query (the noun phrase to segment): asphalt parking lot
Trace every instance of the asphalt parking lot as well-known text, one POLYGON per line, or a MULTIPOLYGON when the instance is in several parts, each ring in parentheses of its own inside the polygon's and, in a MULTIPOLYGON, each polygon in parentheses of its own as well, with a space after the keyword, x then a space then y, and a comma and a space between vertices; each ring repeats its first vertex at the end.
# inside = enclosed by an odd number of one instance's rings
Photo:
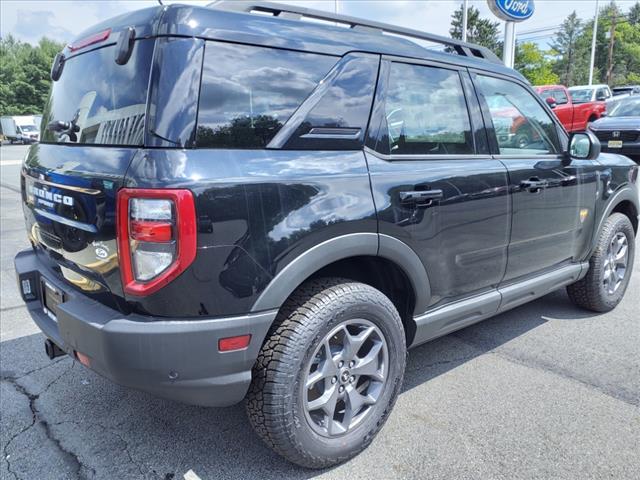
POLYGON ((639 479, 640 468, 640 255, 636 257, 635 273, 623 303, 610 314, 598 315, 572 307, 562 290, 517 309, 410 351, 404 389, 386 426, 369 449, 347 464, 323 472, 296 468, 274 454, 252 433, 241 405, 221 410, 180 405, 112 384, 66 356, 51 362, 44 354, 43 337, 28 316, 15 285, 12 257, 27 245, 18 193, 19 162, 26 151, 25 146, 1 146, 0 210, 1 219, 0 420, 1 438, 0 479, 181 479, 190 470, 202 479, 385 479, 389 478, 506 479, 639 479))

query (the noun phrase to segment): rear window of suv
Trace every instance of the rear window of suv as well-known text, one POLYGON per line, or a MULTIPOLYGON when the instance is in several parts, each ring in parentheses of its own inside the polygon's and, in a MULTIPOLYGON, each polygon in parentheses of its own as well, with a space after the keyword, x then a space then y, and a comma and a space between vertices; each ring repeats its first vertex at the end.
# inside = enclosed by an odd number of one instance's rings
POLYGON ((136 40, 130 60, 124 65, 119 65, 115 62, 116 52, 116 45, 101 48, 71 57, 65 61, 63 72, 59 80, 53 83, 51 93, 43 114, 41 140, 45 143, 57 143, 68 142, 82 144, 141 146, 144 141, 144 123, 148 86, 154 43, 154 39, 136 40), (52 122, 73 122, 75 128, 64 131, 54 131, 46 127, 52 122))
POLYGON ((205 49, 198 117, 197 138, 196 143, 199 148, 264 148, 338 60, 336 57, 268 48, 207 41, 205 49))

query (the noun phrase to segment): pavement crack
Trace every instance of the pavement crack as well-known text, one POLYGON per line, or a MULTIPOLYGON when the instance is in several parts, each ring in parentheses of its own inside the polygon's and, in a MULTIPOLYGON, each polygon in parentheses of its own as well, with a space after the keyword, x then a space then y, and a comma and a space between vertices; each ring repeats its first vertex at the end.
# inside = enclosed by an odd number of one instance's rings
POLYGON ((0 308, 0 312, 6 312, 19 309, 26 308, 26 305, 24 304, 20 304, 22 305, 7 306, 9 307, 0 308))
POLYGON ((5 182, 0 182, 0 186, 8 189, 17 193, 21 193, 20 189, 8 184, 4 183, 5 182))
MULTIPOLYGON (((85 471, 91 471, 94 476, 96 471, 90 467, 85 466, 77 455, 63 446, 58 438, 56 438, 51 429, 51 425, 37 407, 36 402, 48 389, 73 368, 74 363, 71 363, 70 367, 66 369, 59 375, 51 381, 37 394, 32 393, 17 381, 28 374, 17 377, 3 375, 0 379, 12 385, 15 390, 26 397, 29 402, 29 406, 32 416, 31 422, 10 438, 3 447, 3 455, 7 463, 7 470, 15 479, 20 480, 19 476, 14 470, 10 460, 9 448, 17 438, 35 426, 40 425, 43 429, 46 436, 62 454, 64 460, 69 467, 75 471, 77 477, 81 479, 86 478, 85 471)), ((32 370, 37 371, 45 367, 32 370)))
POLYGON ((12 372, 0 371, 0 380, 6 380, 10 382, 21 379, 32 374, 49 368, 68 358, 66 357, 59 357, 59 358, 51 361, 42 366, 33 369, 23 373, 18 376, 11 375, 12 372))
MULTIPOLYGON (((110 433, 114 436, 121 442, 123 446, 122 450, 126 455, 130 463, 135 466, 143 477, 151 473, 160 480, 164 480, 164 476, 160 475, 157 471, 150 467, 143 461, 136 460, 131 452, 129 443, 119 431, 111 427, 108 427, 98 422, 91 422, 91 426, 96 426, 100 428, 104 431, 110 433)), ((53 424, 55 425, 72 424, 80 427, 84 423, 72 420, 66 420, 53 424)))

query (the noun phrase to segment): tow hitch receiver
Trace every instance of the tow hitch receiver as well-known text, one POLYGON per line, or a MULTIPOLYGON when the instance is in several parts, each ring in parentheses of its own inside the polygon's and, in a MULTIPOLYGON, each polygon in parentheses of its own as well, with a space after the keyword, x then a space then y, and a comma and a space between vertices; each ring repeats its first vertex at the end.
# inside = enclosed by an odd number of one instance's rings
POLYGON ((45 345, 45 351, 50 360, 54 360, 52 359, 65 355, 67 353, 52 341, 50 339, 46 339, 44 343, 45 345))

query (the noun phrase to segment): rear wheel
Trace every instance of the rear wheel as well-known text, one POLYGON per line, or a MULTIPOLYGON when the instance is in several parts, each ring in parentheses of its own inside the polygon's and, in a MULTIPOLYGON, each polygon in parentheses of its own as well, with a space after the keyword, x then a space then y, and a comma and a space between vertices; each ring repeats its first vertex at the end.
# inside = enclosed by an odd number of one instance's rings
POLYGON ((606 312, 612 310, 622 300, 630 278, 633 266, 635 250, 634 230, 628 217, 620 213, 614 213, 606 220, 599 237, 598 242, 589 262, 589 271, 583 279, 567 287, 569 298, 578 306, 598 312, 606 312))
POLYGON ((253 380, 245 402, 250 422, 258 434, 272 449, 292 462, 305 467, 322 468, 344 462, 366 448, 383 425, 396 400, 403 379, 406 357, 406 347, 403 327, 397 311, 389 299, 373 287, 343 279, 328 278, 309 281, 293 294, 284 306, 260 353, 253 371, 253 380))

